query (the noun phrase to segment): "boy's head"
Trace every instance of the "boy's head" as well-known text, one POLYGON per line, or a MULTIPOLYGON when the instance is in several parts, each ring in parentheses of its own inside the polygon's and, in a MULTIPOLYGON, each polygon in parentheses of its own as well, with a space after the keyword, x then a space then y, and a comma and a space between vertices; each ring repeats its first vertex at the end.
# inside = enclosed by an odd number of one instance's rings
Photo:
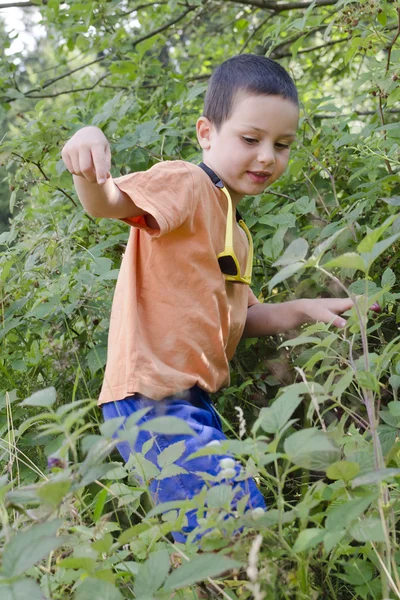
POLYGON ((214 72, 210 80, 205 100, 203 116, 198 120, 197 129, 199 142, 203 150, 203 160, 218 173, 230 190, 236 203, 246 194, 258 194, 274 181, 278 179, 287 166, 290 146, 295 136, 299 111, 297 91, 294 82, 282 66, 272 60, 262 56, 247 54, 233 57, 220 65, 214 72))

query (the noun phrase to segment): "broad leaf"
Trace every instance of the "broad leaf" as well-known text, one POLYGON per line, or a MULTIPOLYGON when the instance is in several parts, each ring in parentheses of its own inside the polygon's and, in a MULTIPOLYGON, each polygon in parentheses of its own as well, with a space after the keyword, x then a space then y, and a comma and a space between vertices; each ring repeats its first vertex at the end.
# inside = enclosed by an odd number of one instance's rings
POLYGON ((29 406, 50 407, 55 403, 56 399, 56 391, 54 387, 50 387, 43 389, 36 392, 24 400, 21 404, 23 406, 29 406))
POLYGON ((162 550, 160 551, 151 553, 148 559, 142 564, 141 564, 137 575, 135 579, 134 591, 135 597, 141 594, 147 594, 152 595, 159 589, 165 580, 170 569, 170 562, 168 550, 162 550))
POLYGON ((146 430, 161 434, 174 435, 189 435, 191 436, 196 435, 192 428, 182 419, 171 416, 167 416, 163 417, 157 417, 144 423, 138 427, 142 430, 146 430))
POLYGON ((241 563, 225 556, 216 554, 203 554, 194 556, 189 562, 184 564, 173 572, 166 581, 164 588, 166 591, 170 591, 188 586, 201 581, 209 577, 214 577, 228 570, 240 567, 241 563))
POLYGON ((268 286, 270 292, 278 283, 284 281, 304 267, 304 262, 296 262, 285 267, 280 271, 269 281, 268 286))
POLYGON ((334 445, 325 433, 315 428, 311 428, 298 431, 293 434, 285 440, 284 447, 285 451, 289 458, 295 465, 312 470, 324 470, 340 458, 340 451, 334 445))
POLYGON ((285 251, 283 255, 272 266, 280 266, 292 264, 305 259, 308 249, 308 242, 302 238, 298 238, 291 243, 285 251))
POLYGON ((337 257, 323 264, 324 269, 341 268, 347 268, 351 269, 360 270, 364 272, 366 271, 366 265, 364 260, 362 256, 354 252, 350 252, 337 257))
POLYGON ((63 538, 56 535, 57 532, 62 523, 61 519, 45 523, 33 525, 29 530, 17 532, 5 546, 3 556, 2 566, 4 574, 9 578, 21 575, 28 569, 40 561, 64 542, 63 538))
POLYGON ((74 600, 122 600, 123 598, 121 593, 113 584, 108 581, 88 577, 79 586, 74 596, 74 600))

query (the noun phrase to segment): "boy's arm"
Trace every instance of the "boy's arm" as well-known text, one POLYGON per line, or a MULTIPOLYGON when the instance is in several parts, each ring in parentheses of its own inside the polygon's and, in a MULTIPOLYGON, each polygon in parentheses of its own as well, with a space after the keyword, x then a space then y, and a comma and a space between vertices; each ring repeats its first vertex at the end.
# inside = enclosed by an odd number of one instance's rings
POLYGON ((285 332, 291 329, 294 329, 308 322, 315 322, 332 323, 338 327, 344 327, 347 321, 338 315, 350 309, 354 305, 351 299, 326 298, 328 299, 305 299, 295 300, 278 304, 268 304, 258 303, 253 305, 248 308, 246 323, 244 328, 243 337, 258 337, 272 335, 285 332))
POLYGON ((62 152, 62 157, 67 168, 73 176, 74 184, 80 201, 88 214, 95 217, 104 217, 120 219, 148 215, 147 219, 154 220, 148 225, 157 227, 156 220, 134 204, 128 195, 121 191, 114 182, 110 174, 111 162, 111 153, 109 144, 107 139, 99 128, 90 126, 82 128, 64 145, 62 152))

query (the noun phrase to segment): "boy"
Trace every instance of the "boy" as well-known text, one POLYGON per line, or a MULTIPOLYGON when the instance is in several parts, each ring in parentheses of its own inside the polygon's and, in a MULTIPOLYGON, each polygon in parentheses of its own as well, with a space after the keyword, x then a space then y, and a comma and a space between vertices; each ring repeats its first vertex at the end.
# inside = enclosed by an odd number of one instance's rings
MULTIPOLYGON (((204 113, 197 121, 197 137, 203 152, 203 165, 199 166, 178 160, 159 163, 148 170, 113 179, 110 174, 111 158, 109 145, 101 130, 88 126, 75 134, 62 150, 63 161, 73 175, 77 194, 86 211, 93 216, 121 219, 132 226, 115 293, 110 325, 108 359, 100 401, 105 419, 121 416, 128 417, 140 409, 150 409, 138 424, 161 415, 173 415, 185 419, 197 436, 158 435, 145 457, 156 465, 159 452, 177 441, 183 442, 181 456, 175 461, 182 471, 173 477, 151 481, 150 489, 155 503, 192 498, 206 483, 196 472, 204 472, 232 483, 236 495, 234 505, 246 493, 248 509, 265 508, 264 500, 253 480, 236 481, 240 468, 232 459, 214 455, 186 461, 186 457, 208 444, 226 439, 222 432, 221 423, 208 395, 229 382, 229 363, 242 336, 252 337, 276 334, 295 328, 309 321, 320 321, 342 327, 346 324, 338 315, 353 306, 349 299, 298 300, 272 305, 259 303, 250 288, 252 249, 251 238, 243 222, 234 218, 234 210, 245 194, 258 195, 280 177, 288 164, 290 147, 295 138, 299 112, 297 92, 293 81, 282 67, 268 58, 252 55, 240 55, 225 61, 212 75, 206 95, 204 113)), ((152 434, 142 430, 133 449, 138 452, 152 434)), ((196 515, 189 513, 185 534, 197 527, 196 515)), ((126 442, 117 445, 126 462, 132 450, 126 442)), ((175 533, 176 541, 185 541, 184 534, 175 533)))

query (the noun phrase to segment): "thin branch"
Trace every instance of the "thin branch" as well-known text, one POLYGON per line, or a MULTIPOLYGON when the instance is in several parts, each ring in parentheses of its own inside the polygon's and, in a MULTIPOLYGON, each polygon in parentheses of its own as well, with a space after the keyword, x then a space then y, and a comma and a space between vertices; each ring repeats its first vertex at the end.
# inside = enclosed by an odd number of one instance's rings
POLYGON ((400 6, 398 9, 397 7, 398 19, 398 24, 397 31, 391 43, 387 49, 388 51, 387 63, 386 68, 386 73, 388 72, 390 65, 391 56, 392 50, 400 34, 400 6))
POLYGON ((285 48, 286 46, 290 45, 298 40, 302 37, 307 37, 319 31, 326 29, 329 25, 321 25, 310 29, 307 31, 302 30, 293 36, 289 38, 285 39, 274 47, 273 51, 275 52, 281 48, 285 48))
MULTIPOLYGON (((379 92, 378 111, 380 118, 381 124, 384 128, 385 124, 384 116, 383 112, 382 97, 379 92)), ((389 161, 386 157, 384 161, 385 162, 387 170, 389 174, 393 174, 393 172, 389 161)), ((385 128, 383 131, 383 135, 385 142, 387 139, 387 132, 385 128)))
MULTIPOLYGON (((47 182, 51 184, 51 180, 50 179, 44 171, 40 163, 26 158, 12 151, 12 155, 17 157, 23 161, 21 162, 27 162, 25 163, 33 164, 40 172, 43 176, 47 182)), ((66 191, 61 188, 57 186, 54 186, 54 188, 61 192, 64 195, 72 202, 75 207, 77 207, 77 205, 75 201, 66 191)), ((90 217, 89 217, 92 222, 94 222, 92 218, 90 217)))
MULTIPOLYGON (((347 42, 350 38, 351 40, 350 36, 347 37, 339 40, 335 40, 328 42, 325 44, 313 47, 303 49, 298 51, 297 54, 302 54, 311 52, 331 46, 342 43, 347 42)), ((271 54, 272 56, 280 58, 289 57, 293 56, 291 52, 287 53, 276 53, 276 55, 274 51, 271 54)))
POLYGON ((134 47, 140 43, 164 31, 170 27, 174 25, 180 21, 190 12, 194 10, 199 7, 189 7, 188 9, 179 15, 175 18, 169 21, 162 26, 155 30, 133 41, 132 46, 134 47))
POLYGON ((97 63, 98 63, 110 58, 109 56, 104 56, 90 62, 80 66, 65 73, 61 75, 48 80, 44 84, 39 87, 28 90, 25 95, 31 94, 29 93, 40 91, 48 87, 54 83, 77 72, 78 71, 97 63))
MULTIPOLYGON (((324 119, 330 119, 337 118, 337 114, 316 113, 313 117, 313 118, 324 119)), ((377 114, 377 111, 352 111, 358 116, 371 116, 377 114)), ((387 111, 386 110, 387 114, 391 114, 400 113, 400 109, 391 109, 387 111)), ((341 116, 345 117, 348 116, 352 116, 349 114, 341 113, 341 116)))
MULTIPOLYGON (((261 8, 273 10, 275 12, 281 12, 294 9, 307 9, 314 2, 307 0, 303 1, 289 2, 284 2, 265 0, 224 0, 227 2, 232 2, 236 4, 242 4, 256 7, 261 8)), ((315 7, 324 6, 329 6, 337 4, 339 0, 315 0, 315 7)))
POLYGON ((52 94, 39 95, 35 95, 25 94, 25 97, 30 98, 52 98, 63 95, 73 93, 92 90, 103 80, 111 75, 111 73, 107 73, 102 76, 92 85, 87 87, 79 88, 75 88, 68 90, 66 90, 52 94))
POLYGON ((167 1, 161 1, 144 4, 138 6, 129 11, 120 13, 116 13, 116 15, 114 15, 119 17, 117 18, 128 16, 134 12, 145 8, 149 8, 156 5, 167 5, 169 1, 165 0, 167 1))
POLYGON ((39 5, 28 1, 26 2, 15 3, 13 2, 0 5, 0 9, 12 8, 14 7, 18 8, 25 7, 34 7, 38 8, 41 6, 39 5))
POLYGON ((266 24, 269 19, 273 16, 272 14, 268 14, 261 22, 252 32, 247 39, 241 48, 238 54, 242 54, 247 47, 250 42, 261 28, 262 27, 266 24))

